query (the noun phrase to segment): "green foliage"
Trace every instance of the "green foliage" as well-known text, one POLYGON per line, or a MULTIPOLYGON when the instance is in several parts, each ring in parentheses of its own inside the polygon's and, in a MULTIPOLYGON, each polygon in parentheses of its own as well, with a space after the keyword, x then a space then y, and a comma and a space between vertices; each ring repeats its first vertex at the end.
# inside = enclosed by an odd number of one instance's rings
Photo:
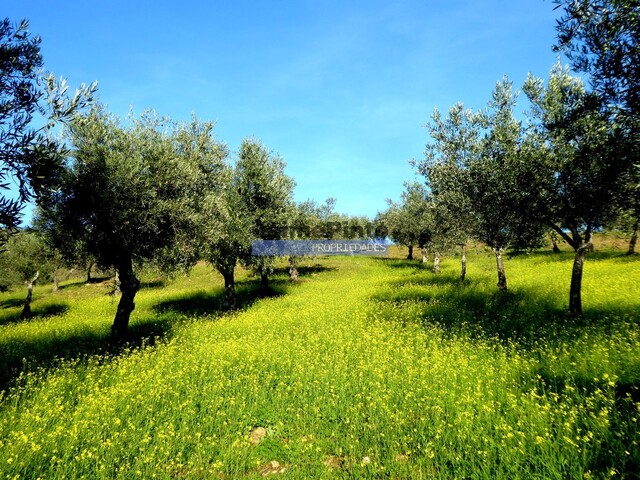
POLYGON ((405 182, 400 203, 393 202, 391 199, 387 199, 388 209, 379 215, 377 221, 381 227, 386 227, 389 237, 395 242, 404 246, 415 246, 424 247, 432 240, 434 228, 432 217, 432 210, 429 200, 429 195, 424 185, 418 182, 405 182))
POLYGON ((292 191, 295 184, 292 178, 284 173, 285 163, 280 157, 268 151, 265 146, 255 139, 245 139, 241 144, 237 162, 234 169, 234 186, 237 190, 245 213, 251 217, 253 233, 257 239, 270 240, 284 239, 292 210, 292 191))
POLYGON ((60 189, 49 197, 43 212, 43 225, 65 250, 75 253, 79 245, 97 260, 102 268, 116 267, 127 258, 139 263, 155 259, 168 269, 191 266, 198 254, 187 239, 194 235, 198 218, 198 207, 205 187, 216 193, 221 187, 212 181, 222 168, 220 157, 225 155, 224 148, 212 141, 212 124, 175 125, 149 112, 133 122, 127 130, 120 127, 119 122, 97 106, 84 116, 75 118, 70 128, 70 139, 73 149, 73 156, 60 189))
POLYGON ((552 70, 546 89, 542 80, 530 76, 525 83, 524 90, 532 104, 530 120, 538 135, 544 142, 539 150, 539 155, 543 158, 547 155, 545 178, 550 179, 549 186, 539 192, 547 197, 543 199, 546 206, 548 221, 576 251, 583 243, 588 243, 593 231, 605 225, 613 218, 620 204, 618 200, 625 183, 621 180, 630 167, 623 154, 625 142, 624 133, 618 124, 612 122, 602 110, 598 99, 585 91, 582 81, 569 75, 568 70, 557 63, 552 70))
POLYGON ((487 111, 474 113, 465 110, 461 103, 451 108, 446 119, 436 110, 428 126, 433 142, 427 145, 425 160, 416 165, 426 178, 434 199, 436 224, 444 236, 449 235, 458 243, 464 243, 469 235, 497 250, 509 248, 522 249, 538 246, 543 232, 539 211, 543 207, 538 195, 546 180, 537 154, 538 146, 534 137, 526 135, 522 126, 513 113, 516 97, 509 81, 505 79, 497 84, 487 111))
POLYGON ((53 254, 41 236, 35 232, 27 231, 22 231, 9 238, 0 257, 0 284, 3 290, 11 286, 22 285, 29 282, 37 276, 42 282, 51 277, 55 268, 53 254))
POLYGON ((640 58, 640 3, 636 0, 553 0, 558 6, 563 8, 563 15, 557 22, 558 42, 555 48, 567 55, 575 69, 589 74, 593 87, 609 104, 620 107, 637 120, 640 113, 640 76, 635 59, 640 58))
MULTIPOLYGON (((82 108, 89 102, 96 88, 96 83, 88 87, 82 85, 71 100, 67 96, 67 87, 65 81, 57 82, 53 75, 45 76, 42 70, 43 63, 40 51, 40 37, 31 35, 28 29, 29 23, 25 20, 14 26, 7 17, 0 24, 0 191, 0 226, 6 234, 15 232, 20 222, 21 212, 25 202, 55 186, 58 173, 64 160, 65 147, 47 135, 57 123, 68 121, 72 114, 82 108), (5 195, 12 179, 18 182, 18 198, 14 199, 5 195), (44 118, 43 125, 36 129, 34 119, 40 116, 44 118)), ((0 240, 7 240, 5 235, 0 240)))

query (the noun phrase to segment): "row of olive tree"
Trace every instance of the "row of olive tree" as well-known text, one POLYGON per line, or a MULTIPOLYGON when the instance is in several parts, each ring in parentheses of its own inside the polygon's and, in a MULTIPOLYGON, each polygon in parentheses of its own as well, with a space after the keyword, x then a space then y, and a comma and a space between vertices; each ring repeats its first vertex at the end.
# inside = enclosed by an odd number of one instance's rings
POLYGON ((625 125, 605 107, 597 95, 586 90, 581 80, 571 76, 566 68, 556 64, 545 87, 543 80, 530 76, 522 89, 531 103, 526 125, 515 117, 514 110, 517 94, 506 79, 498 83, 486 110, 473 112, 458 104, 451 108, 445 118, 436 110, 428 127, 432 140, 427 146, 425 159, 415 164, 429 186, 433 233, 451 235, 463 244, 468 237, 481 241, 495 251, 499 290, 507 290, 507 280, 502 257, 505 250, 538 247, 543 235, 551 228, 576 251, 571 282, 569 308, 572 315, 583 312, 580 294, 584 261, 594 231, 608 224, 629 195, 629 182, 621 181, 630 175, 633 167, 631 137, 625 125))
POLYGON ((79 251, 94 259, 99 267, 116 269, 120 285, 121 295, 112 329, 114 339, 124 338, 140 282, 136 274, 136 266, 152 261, 166 271, 187 270, 202 258, 208 260, 225 278, 225 306, 234 308, 234 269, 239 262, 255 267, 266 286, 273 259, 251 257, 251 241, 257 238, 277 240, 285 229, 288 214, 291 210, 293 181, 284 174, 284 162, 255 139, 246 139, 240 147, 236 162, 230 162, 228 147, 214 138, 212 123, 194 120, 187 124, 175 123, 148 112, 125 128, 101 106, 95 105, 85 114, 75 116, 69 123, 68 138, 71 153, 68 164, 59 170, 56 189, 41 197, 37 223, 48 236, 53 246, 70 262, 77 261, 79 251))
POLYGON ((570 75, 568 69, 556 64, 547 83, 530 75, 522 88, 531 105, 525 124, 517 120, 514 110, 517 95, 506 78, 498 84, 486 111, 467 111, 461 103, 452 107, 445 118, 436 110, 427 126, 432 140, 427 146, 424 160, 413 163, 424 177, 431 195, 424 200, 429 203, 430 235, 433 241, 443 234, 462 244, 470 237, 482 241, 495 251, 498 274, 498 288, 506 290, 507 284, 502 257, 503 250, 535 247, 549 230, 563 238, 575 251, 568 308, 573 315, 582 313, 581 285, 584 262, 594 231, 622 218, 631 226, 630 254, 634 254, 640 215, 640 79, 635 60, 640 52, 640 11, 636 0, 598 0, 592 1, 554 0, 564 11, 557 23, 558 43, 554 48, 565 52, 576 70, 588 74, 593 91, 588 91, 581 80, 570 75))

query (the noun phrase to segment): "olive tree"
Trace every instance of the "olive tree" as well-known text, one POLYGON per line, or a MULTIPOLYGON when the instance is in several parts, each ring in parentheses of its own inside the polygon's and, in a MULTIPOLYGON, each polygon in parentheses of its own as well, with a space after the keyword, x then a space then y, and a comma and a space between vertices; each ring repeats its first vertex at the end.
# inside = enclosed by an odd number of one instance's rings
POLYGON ((634 164, 635 168, 628 170, 620 182, 626 187, 621 193, 621 208, 625 210, 629 218, 631 234, 628 253, 634 254, 640 220, 640 69, 637 62, 640 57, 640 3, 636 0, 554 0, 558 8, 562 8, 562 14, 557 23, 558 41, 554 48, 566 54, 574 70, 586 73, 594 91, 601 99, 603 108, 614 121, 619 130, 618 135, 624 134, 626 141, 624 146, 618 149, 619 161, 634 164))
POLYGON ((513 112, 517 94, 513 92, 512 84, 506 78, 497 84, 486 111, 477 113, 465 112, 462 104, 453 108, 448 119, 443 122, 436 112, 431 132, 436 132, 434 145, 427 148, 427 155, 421 168, 429 181, 440 168, 453 177, 435 188, 434 196, 443 198, 442 203, 450 205, 453 199, 459 198, 461 206, 469 209, 465 216, 470 222, 468 228, 473 237, 483 242, 492 249, 495 255, 498 275, 498 288, 502 291, 508 290, 503 258, 505 249, 530 248, 539 245, 543 230, 541 221, 537 212, 541 207, 541 201, 537 194, 538 185, 545 185, 540 162, 536 154, 538 148, 535 136, 524 135, 522 123, 517 120, 513 112))
POLYGON ((24 230, 9 238, 5 246, 5 251, 0 254, 0 273, 2 277, 0 283, 5 286, 21 284, 26 285, 27 293, 21 314, 21 318, 30 318, 32 314, 31 307, 33 288, 38 280, 48 279, 55 268, 53 254, 42 237, 35 232, 24 230))
MULTIPOLYGON (((284 169, 286 164, 279 156, 271 152, 258 140, 251 138, 246 138, 241 144, 234 170, 234 184, 244 211, 251 223, 252 240, 278 240, 286 238, 289 223, 294 211, 292 197, 292 193, 295 183, 292 178, 285 174, 284 169)), ((260 276, 262 288, 267 291, 269 276, 273 270, 274 256, 255 256, 250 259, 251 264, 260 276)))
POLYGON ((205 189, 214 190, 212 183, 219 165, 217 142, 213 141, 211 124, 194 121, 188 125, 177 125, 148 112, 125 128, 101 107, 96 106, 89 112, 72 120, 69 130, 69 141, 72 152, 68 165, 62 176, 60 189, 49 195, 43 207, 44 224, 50 224, 50 233, 63 232, 78 241, 102 268, 114 268, 119 276, 121 294, 112 328, 113 340, 119 340, 126 337, 130 315, 135 307, 134 300, 140 284, 136 274, 136 267, 153 260, 166 270, 189 267, 197 258, 197 250, 191 240, 196 230, 200 205, 205 189))
POLYGON ((461 102, 450 108, 445 119, 438 109, 434 110, 431 123, 426 125, 431 139, 425 150, 425 158, 422 162, 412 161, 413 165, 425 176, 431 195, 433 222, 433 236, 440 244, 459 245, 461 249, 461 280, 466 279, 466 246, 471 235, 474 218, 469 199, 466 194, 468 180, 466 167, 479 150, 480 124, 475 113, 465 109, 461 102))
POLYGON ((556 64, 545 87, 543 80, 530 76, 526 81, 524 89, 532 104, 530 119, 532 127, 545 142, 537 152, 544 160, 549 187, 539 190, 545 194, 546 223, 575 250, 569 298, 569 312, 577 316, 582 313, 581 291, 582 277, 586 253, 590 249, 593 232, 614 218, 625 174, 631 166, 624 154, 627 141, 624 126, 613 122, 602 105, 600 97, 586 91, 583 82, 578 78, 571 76, 566 68, 556 64))
POLYGON ((412 260, 414 246, 420 247, 423 258, 423 263, 426 263, 426 246, 431 241, 432 231, 429 200, 425 186, 418 182, 405 182, 400 202, 395 202, 391 199, 387 199, 388 209, 378 215, 378 223, 385 226, 389 236, 393 241, 408 248, 408 254, 407 259, 412 260))

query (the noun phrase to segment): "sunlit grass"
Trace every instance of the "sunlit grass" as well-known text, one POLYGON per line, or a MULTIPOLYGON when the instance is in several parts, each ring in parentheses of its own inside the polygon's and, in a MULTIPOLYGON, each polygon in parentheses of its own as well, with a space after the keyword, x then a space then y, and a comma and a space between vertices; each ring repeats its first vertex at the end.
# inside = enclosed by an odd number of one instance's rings
POLYGON ((459 258, 444 258, 439 276, 415 262, 366 258, 326 258, 302 262, 300 285, 288 285, 283 270, 275 278, 276 295, 261 299, 244 271, 239 278, 247 308, 228 316, 215 309, 223 286, 209 267, 199 266, 192 275, 141 289, 131 322, 143 337, 154 333, 157 339, 138 342, 123 351, 103 351, 116 303, 101 286, 73 285, 52 296, 41 286, 33 308, 55 303, 66 305, 62 314, 21 322, 6 322, 0 328, 1 360, 24 372, 16 387, 5 394, 0 407, 0 473, 7 478, 255 478, 271 472, 281 478, 593 478, 637 474, 640 466, 637 390, 640 380, 640 299, 636 293, 640 272, 638 260, 612 252, 598 253, 587 259, 583 297, 586 316, 578 321, 565 316, 572 255, 543 253, 518 256, 505 261, 510 293, 497 294, 494 259, 481 249, 469 251, 468 281, 459 283, 459 258), (263 426, 266 435, 255 445, 249 438, 254 428, 263 426), (65 359, 53 364, 45 351, 58 351, 65 359))

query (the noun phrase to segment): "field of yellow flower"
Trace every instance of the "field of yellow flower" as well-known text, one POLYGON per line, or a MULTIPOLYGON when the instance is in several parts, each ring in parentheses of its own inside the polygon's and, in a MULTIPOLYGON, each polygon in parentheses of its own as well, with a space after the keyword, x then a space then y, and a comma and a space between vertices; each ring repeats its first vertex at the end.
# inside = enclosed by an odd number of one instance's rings
POLYGON ((303 260, 299 285, 288 284, 284 267, 275 274, 272 296, 262 297, 256 292, 259 281, 242 272, 238 284, 244 308, 233 314, 220 314, 222 281, 207 265, 199 265, 191 275, 171 280, 150 279, 143 284, 132 319, 132 335, 138 339, 125 348, 108 347, 107 340, 116 302, 104 285, 70 281, 54 295, 48 285, 37 288, 33 309, 39 316, 28 322, 18 321, 20 291, 0 297, 0 389, 0 478, 124 478, 245 479, 269 476, 286 479, 357 478, 419 479, 424 478, 632 478, 640 473, 640 325, 640 259, 612 251, 595 252, 587 260, 583 290, 585 317, 573 320, 565 315, 572 255, 542 252, 510 258, 506 263, 510 292, 499 295, 495 286, 494 259, 481 249, 469 252, 468 281, 458 282, 459 258, 444 258, 440 275, 432 273, 419 262, 396 259, 335 257, 303 260))

